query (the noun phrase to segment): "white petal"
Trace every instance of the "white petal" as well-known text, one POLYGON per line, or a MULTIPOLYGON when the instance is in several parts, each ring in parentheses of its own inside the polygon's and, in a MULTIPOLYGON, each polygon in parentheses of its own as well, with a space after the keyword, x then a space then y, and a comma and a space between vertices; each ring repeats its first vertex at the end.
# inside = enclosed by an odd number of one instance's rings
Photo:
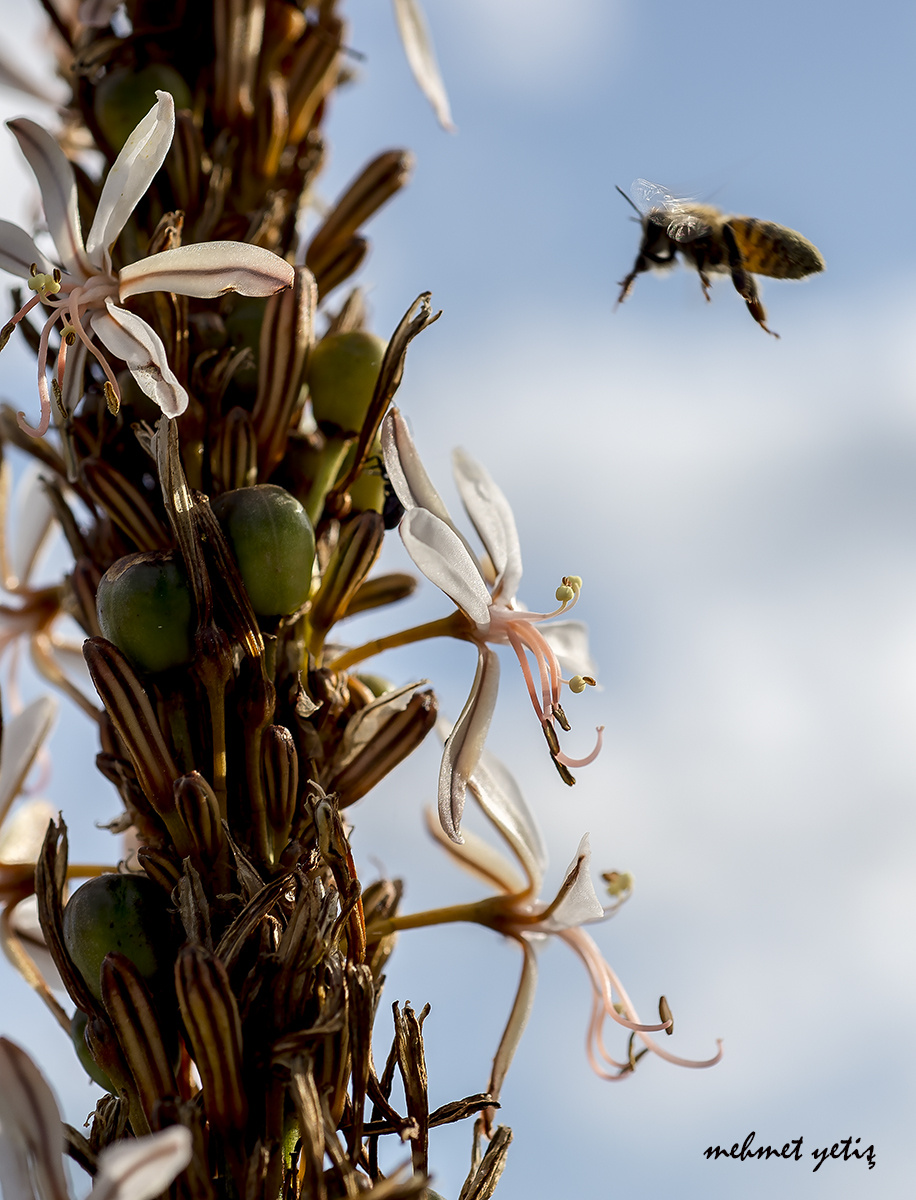
POLYGON ((168 92, 156 91, 157 102, 131 133, 108 173, 86 242, 87 256, 97 266, 102 268, 104 256, 121 232, 129 216, 149 187, 162 165, 170 147, 174 131, 174 100, 168 92))
MULTIPOLYGON (((63 1169, 63 1133, 58 1105, 49 1086, 31 1059, 19 1046, 5 1038, 0 1038, 0 1122, 4 1138, 18 1144, 28 1157, 40 1200, 69 1200, 66 1180, 63 1169)), ((21 1152, 17 1157, 19 1164, 22 1160, 21 1152)), ((31 1189, 24 1194, 31 1198, 31 1189)))
POLYGON ((488 1090, 497 1098, 514 1055, 525 1029, 533 1006, 538 974, 536 956, 529 939, 518 939, 524 955, 524 960, 519 985, 508 1022, 495 1055, 488 1090))
POLYGON ((540 632, 559 660, 565 672, 569 674, 582 674, 594 677, 598 672, 589 650, 587 626, 582 622, 571 620, 560 620, 539 625, 540 632))
POLYGON ((405 421, 397 408, 391 408, 385 417, 380 430, 380 438, 385 468, 396 495, 406 511, 420 506, 431 512, 454 529, 453 524, 446 508, 430 479, 423 465, 405 421))
POLYGON ((427 578, 442 590, 483 631, 489 626, 489 610, 491 598, 476 561, 471 556, 465 544, 450 526, 423 508, 414 508, 407 512, 401 522, 399 532, 410 557, 427 578))
POLYGON ((223 241, 204 243, 194 243, 161 252, 124 267, 119 274, 120 298, 156 291, 173 292, 181 295, 205 298, 216 297, 232 291, 251 297, 268 297, 285 288, 291 287, 295 279, 295 269, 287 261, 265 248, 240 242, 223 241))
MULTIPOLYGON (((66 989, 53 960, 44 942, 44 934, 41 930, 36 897, 33 895, 18 903, 10 914, 10 922, 12 933, 25 944, 24 949, 49 987, 65 995, 66 989)), ((42 840, 47 828, 47 823, 42 833, 42 840)), ((4 1178, 0 1168, 0 1181, 4 1178)), ((32 857, 33 862, 38 855, 32 857)))
POLYGON ((14 1132, 8 1129, 0 1118, 0 1179, 4 1200, 36 1200, 29 1167, 29 1159, 24 1146, 14 1132))
POLYGON ((517 783, 501 761, 485 750, 469 780, 469 788, 486 815, 509 845, 522 865, 534 896, 538 895, 547 865, 547 852, 540 830, 532 813, 522 795, 517 783))
POLYGON ((35 244, 31 237, 16 225, 6 221, 0 221, 0 268, 21 278, 28 278, 31 273, 31 265, 35 264, 41 272, 50 273, 52 269, 51 265, 35 244))
POLYGON ((39 555, 51 531, 54 515, 47 489, 42 482, 42 475, 47 473, 47 468, 30 463, 16 489, 14 504, 16 516, 13 541, 10 551, 10 569, 18 584, 28 584, 39 555))
POLYGON ((78 211, 76 182, 72 166, 55 140, 47 131, 31 120, 20 118, 8 123, 38 181, 49 231, 66 272, 83 279, 93 272, 84 248, 78 211))
POLYGON ((90 1195, 93 1200, 149 1200, 160 1195, 190 1163, 193 1145, 191 1132, 183 1126, 171 1126, 149 1136, 116 1142, 100 1152, 95 1183, 90 1195))
POLYGON ((57 810, 46 800, 34 799, 22 804, 5 820, 0 831, 0 861, 7 863, 35 863, 38 857, 50 822, 56 820, 57 810))
POLYGON ((495 706, 499 679, 499 662, 495 653, 486 646, 481 646, 476 674, 468 700, 445 745, 440 769, 438 793, 440 823, 452 841, 461 843, 460 824, 469 779, 477 767, 484 745, 495 706))
POLYGON ((509 860, 499 851, 472 831, 462 830, 462 843, 457 843, 446 836, 431 810, 426 810, 425 814, 429 831, 442 848, 468 872, 489 886, 508 895, 518 894, 525 889, 526 882, 509 860))
POLYGON ((497 579, 493 590, 494 599, 498 593, 504 603, 510 603, 515 597, 522 574, 521 552, 514 516, 508 501, 484 468, 459 448, 453 451, 453 468, 456 481, 464 506, 497 572, 497 579))
POLYGON ((596 893, 590 874, 591 852, 587 832, 582 838, 575 857, 565 873, 563 887, 569 889, 548 919, 540 927, 550 932, 577 927, 584 923, 600 920, 605 917, 605 910, 596 893))
POLYGON ((431 105, 441 126, 448 131, 454 130, 449 103, 426 22, 418 0, 394 0, 395 15, 403 47, 412 73, 421 90, 431 105))
POLYGON ((43 742, 49 733, 57 711, 57 703, 51 696, 44 696, 36 699, 5 725, 0 746, 0 821, 4 817, 11 803, 20 792, 22 785, 43 742))
POLYGON ((126 363, 142 391, 156 403, 167 417, 174 418, 184 412, 188 403, 188 395, 169 367, 164 346, 155 331, 137 315, 117 306, 109 297, 106 301, 107 314, 94 314, 92 321, 92 329, 107 348, 126 363))

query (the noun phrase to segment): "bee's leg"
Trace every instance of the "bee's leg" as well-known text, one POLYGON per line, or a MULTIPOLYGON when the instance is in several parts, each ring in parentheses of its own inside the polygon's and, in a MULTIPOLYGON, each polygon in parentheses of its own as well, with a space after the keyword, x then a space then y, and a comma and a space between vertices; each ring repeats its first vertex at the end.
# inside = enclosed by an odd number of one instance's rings
POLYGON ((647 270, 648 266, 642 254, 640 254, 637 259, 632 270, 623 280, 618 282, 621 289, 617 300, 617 304, 622 303, 630 292, 637 275, 647 270))
POLYGON ((734 286, 745 302, 749 312, 762 329, 772 336, 779 338, 778 334, 767 327, 766 320, 766 312, 762 304, 753 275, 744 269, 744 261, 736 242, 731 228, 727 222, 722 228, 723 238, 727 248, 732 281, 734 286))
POLYGON ((674 248, 669 248, 667 253, 659 253, 648 249, 644 240, 632 270, 619 284, 621 291, 617 300, 617 304, 622 303, 630 292, 637 276, 650 270, 652 266, 665 266, 673 263, 675 256, 674 248))
POLYGON ((705 298, 707 302, 711 302, 710 287, 710 280, 704 269, 706 257, 706 252, 705 248, 702 244, 698 243, 691 247, 691 255, 701 283, 701 287, 705 298))

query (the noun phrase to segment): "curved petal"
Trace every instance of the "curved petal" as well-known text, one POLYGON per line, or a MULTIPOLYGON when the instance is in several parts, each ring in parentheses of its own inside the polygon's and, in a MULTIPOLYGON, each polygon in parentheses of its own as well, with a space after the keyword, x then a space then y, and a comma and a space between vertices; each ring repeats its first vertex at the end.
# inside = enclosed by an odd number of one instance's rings
POLYGON ((33 799, 18 806, 0 830, 0 859, 3 863, 34 864, 39 857, 49 823, 54 822, 59 812, 47 800, 33 799))
MULTIPOLYGON (((48 1084, 29 1056, 17 1045, 4 1037, 0 1039, 0 1137, 11 1145, 15 1153, 13 1161, 20 1169, 24 1158, 31 1163, 31 1175, 41 1200, 69 1200, 66 1180, 63 1168, 63 1132, 58 1105, 48 1084)), ((23 1196, 30 1197, 35 1194, 30 1186, 23 1196)))
POLYGON ((83 279, 93 272, 83 242, 78 210, 76 182, 72 166, 53 137, 38 124, 25 118, 19 118, 8 123, 38 181, 49 231, 66 272, 83 279))
POLYGON ((93 315, 92 329, 107 348, 126 363, 142 391, 156 403, 167 417, 174 418, 184 412, 188 404, 188 395, 168 366, 165 349, 157 334, 137 315, 115 305, 110 299, 106 299, 107 314, 93 315))
POLYGON ((28 278, 31 273, 31 267, 34 263, 43 273, 50 273, 52 269, 51 265, 35 244, 32 238, 24 231, 14 224, 6 221, 0 221, 0 268, 21 278, 28 278))
POLYGON ((462 831, 462 843, 457 843, 447 837, 431 809, 426 809, 424 814, 429 832, 442 848, 460 864, 462 868, 482 881, 491 888, 510 896, 519 895, 525 888, 525 882, 511 862, 498 850, 472 831, 462 831))
POLYGON ((495 706, 499 679, 499 661, 495 653, 483 645, 479 650, 479 660, 470 695, 460 716, 445 744, 439 778, 438 796, 440 822, 447 835, 455 842, 461 843, 460 826, 469 779, 479 762, 495 706))
POLYGON ((511 848, 525 871, 529 888, 534 896, 539 893, 548 862, 546 848, 539 828, 515 780, 503 764, 491 753, 484 751, 469 780, 469 788, 485 814, 511 848))
POLYGON ((537 982, 537 962, 534 949, 526 939, 516 938, 523 952, 524 958, 519 984, 510 1015, 494 1059, 488 1089, 494 1099, 498 1099, 501 1088, 528 1021, 533 1005, 537 982))
POLYGON ((497 573, 493 591, 494 599, 499 595, 504 603, 511 603, 515 596, 522 576, 522 565, 520 547, 514 516, 506 498, 483 467, 460 449, 455 449, 452 456, 454 476, 465 508, 484 546, 497 573))
POLYGON ((597 673, 597 668, 590 654, 588 639, 588 630, 585 623, 573 620, 560 620, 540 625, 539 629, 542 636, 558 659, 566 672, 594 677, 597 673))
POLYGON ((380 439, 385 468, 398 499, 407 511, 420 506, 434 514, 457 533, 446 508, 428 475, 417 451, 406 422, 397 408, 393 406, 385 416, 380 431, 380 439))
POLYGON ((174 131, 174 100, 168 92, 156 91, 157 102, 131 133, 108 173, 86 242, 88 259, 102 269, 102 260, 121 232, 129 216, 149 187, 162 165, 170 147, 174 131))
POLYGON ((123 301, 131 296, 156 291, 172 292, 182 295, 203 298, 213 298, 233 291, 251 297, 268 297, 292 285, 295 280, 295 270, 289 262, 265 248, 240 242, 219 241, 206 243, 193 243, 161 252, 124 267, 119 273, 120 297, 123 301))
POLYGON ((581 840, 575 857, 565 873, 559 895, 563 897, 540 927, 546 932, 555 932, 576 927, 588 922, 600 921, 607 915, 596 893, 589 871, 591 856, 589 836, 586 832, 581 840))
POLYGON ((152 1200, 163 1193, 191 1161, 193 1141, 190 1130, 177 1124, 148 1136, 115 1142, 101 1151, 98 1160, 98 1171, 89 1200, 152 1200))
POLYGON ((398 29, 411 72, 422 92, 431 105, 440 124, 446 131, 454 131, 455 127, 452 121, 448 97, 438 64, 428 27, 418 0, 394 0, 394 8, 398 29))
POLYGON ((412 560, 428 579, 435 584, 482 630, 488 629, 491 597, 476 562, 470 554, 464 542, 450 526, 424 508, 413 508, 406 513, 399 527, 401 538, 412 560))
POLYGON ((44 485, 43 475, 48 469, 33 462, 24 471, 17 487, 14 500, 16 519, 13 524, 9 568, 15 581, 14 586, 28 585, 37 562, 55 523, 55 511, 50 502, 48 488, 44 485))

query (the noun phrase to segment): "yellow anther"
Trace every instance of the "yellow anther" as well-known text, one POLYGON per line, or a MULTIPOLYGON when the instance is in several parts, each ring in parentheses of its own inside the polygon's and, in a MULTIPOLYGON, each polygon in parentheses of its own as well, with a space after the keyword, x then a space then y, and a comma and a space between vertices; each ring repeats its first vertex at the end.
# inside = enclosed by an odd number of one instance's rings
POLYGON ((606 886, 608 894, 615 898, 625 895, 632 891, 633 885, 633 876, 628 872, 607 871, 602 873, 601 877, 606 886))
POLYGON ((577 595, 583 586, 583 582, 582 578, 576 575, 564 576, 563 583, 572 589, 577 595))
POLYGON ((596 681, 592 676, 575 675, 567 682, 570 689, 574 694, 578 694, 585 690, 587 686, 596 686, 596 681))
POLYGON ((28 288, 38 293, 44 299, 60 291, 60 279, 55 277, 60 273, 50 274, 39 272, 33 263, 31 273, 27 281, 28 288))
POLYGON ((562 604, 569 604, 575 597, 575 592, 569 586, 561 585, 556 590, 556 599, 562 604))
POLYGON ((77 339, 77 335, 76 330, 73 325, 66 323, 61 326, 61 337, 68 347, 72 347, 75 343, 77 339))

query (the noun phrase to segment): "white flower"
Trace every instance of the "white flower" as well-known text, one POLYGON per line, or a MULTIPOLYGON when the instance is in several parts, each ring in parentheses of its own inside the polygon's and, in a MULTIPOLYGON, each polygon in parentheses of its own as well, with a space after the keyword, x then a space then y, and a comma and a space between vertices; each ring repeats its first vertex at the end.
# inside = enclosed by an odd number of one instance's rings
POLYGON ((491 644, 509 644, 515 652, 554 761, 566 783, 574 782, 568 768, 589 764, 600 750, 602 728, 592 753, 578 760, 561 753, 555 727, 570 728, 560 703, 562 685, 568 684, 574 692, 594 683, 585 628, 580 622, 561 621, 542 631, 538 625, 565 612, 575 604, 582 580, 566 576, 557 592, 559 607, 551 613, 528 612, 515 597, 522 573, 521 553, 514 518, 506 498, 483 468, 459 449, 453 456, 454 473, 463 504, 485 548, 487 559, 479 560, 453 522, 425 470, 399 410, 390 409, 380 431, 386 471, 397 496, 406 511, 398 529, 407 551, 422 573, 447 594, 466 618, 455 625, 451 632, 476 644, 479 663, 470 696, 446 743, 439 779, 439 812, 443 827, 453 841, 460 842, 459 828, 468 780, 478 763, 495 706, 500 666, 491 644), (562 676, 561 660, 580 672, 567 681, 562 676))
MULTIPOLYGON (((60 1113, 52 1091, 37 1067, 20 1047, 6 1038, 0 1038, 0 1174, 4 1200, 69 1200, 70 1194, 63 1168, 63 1134, 60 1113)), ((189 1164, 192 1153, 192 1134, 183 1126, 173 1126, 146 1137, 118 1141, 101 1150, 89 1200, 151 1200, 160 1195, 189 1164)))
POLYGON ((47 378, 50 332, 62 320, 60 351, 57 360, 57 386, 64 390, 64 368, 68 347, 76 346, 81 362, 88 352, 99 361, 115 399, 119 396, 115 375, 96 342, 127 365, 140 387, 172 419, 186 409, 189 396, 169 367, 161 339, 145 321, 123 306, 130 297, 157 290, 195 297, 215 297, 232 290, 254 297, 266 297, 292 284, 295 272, 289 263, 264 248, 231 241, 190 244, 158 253, 114 271, 110 249, 165 160, 175 130, 174 101, 167 92, 157 91, 157 103, 131 134, 108 173, 88 236, 83 241, 78 210, 76 178, 68 160, 52 136, 31 120, 18 119, 8 123, 38 181, 49 231, 60 263, 52 266, 25 231, 8 222, 0 221, 0 268, 25 279, 36 294, 11 320, 0 335, 0 349, 24 315, 41 302, 52 310, 41 331, 38 380, 42 414, 34 428, 19 414, 20 427, 34 436, 44 435, 50 422, 51 404, 47 378))
POLYGON ((459 920, 483 924, 516 941, 523 953, 523 965, 517 994, 493 1063, 488 1091, 496 1100, 530 1014, 537 980, 536 947, 549 936, 557 937, 571 948, 586 968, 592 991, 592 1012, 585 1039, 589 1064, 604 1079, 618 1079, 632 1072, 634 1060, 629 1054, 617 1061, 606 1052, 602 1038, 605 1023, 609 1018, 639 1038, 649 1050, 669 1062, 686 1067, 709 1067, 721 1059, 721 1043, 715 1056, 702 1062, 678 1057, 663 1049, 649 1034, 668 1028, 672 1022, 644 1025, 611 967, 582 925, 606 919, 620 906, 621 900, 606 909, 597 896, 589 873, 590 853, 588 834, 584 835, 554 899, 546 903, 538 899, 548 863, 540 831, 512 776, 494 756, 484 752, 469 781, 469 790, 514 856, 514 863, 481 838, 465 830, 465 842, 457 844, 443 834, 435 820, 428 821, 432 835, 463 866, 498 893, 473 903, 392 918, 386 925, 391 931, 459 920))

